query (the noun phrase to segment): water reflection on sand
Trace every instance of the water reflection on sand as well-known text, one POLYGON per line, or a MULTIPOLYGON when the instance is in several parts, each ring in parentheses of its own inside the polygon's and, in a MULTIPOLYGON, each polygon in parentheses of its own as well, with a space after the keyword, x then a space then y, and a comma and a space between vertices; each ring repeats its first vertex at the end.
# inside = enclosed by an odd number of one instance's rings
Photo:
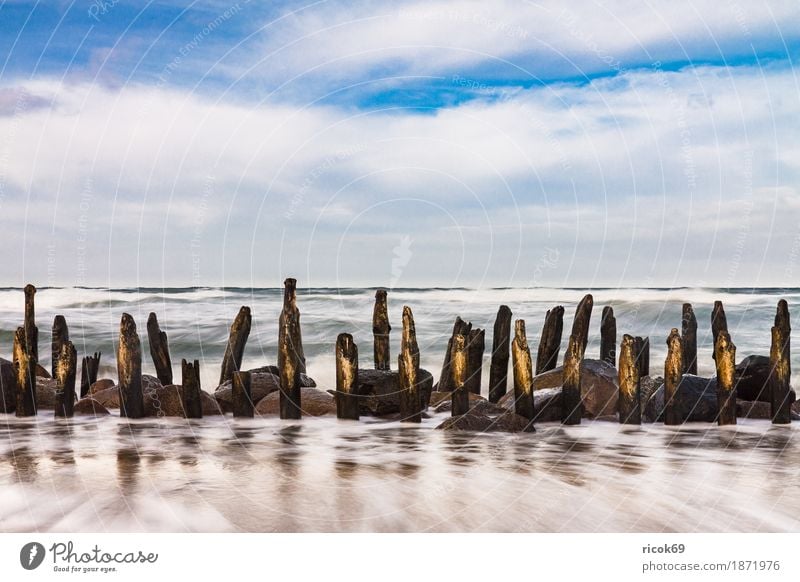
POLYGON ((3 415, 0 421, 0 531, 10 531, 582 531, 800 531, 800 470, 797 426, 775 427, 764 421, 743 421, 736 427, 719 428, 712 425, 626 427, 599 421, 568 428, 555 424, 538 426, 538 433, 521 435, 452 433, 431 430, 442 418, 426 419, 420 427, 370 420, 355 424, 326 417, 289 422, 276 419, 237 420, 226 418, 127 421, 114 417, 54 421, 49 415, 27 420, 3 415))

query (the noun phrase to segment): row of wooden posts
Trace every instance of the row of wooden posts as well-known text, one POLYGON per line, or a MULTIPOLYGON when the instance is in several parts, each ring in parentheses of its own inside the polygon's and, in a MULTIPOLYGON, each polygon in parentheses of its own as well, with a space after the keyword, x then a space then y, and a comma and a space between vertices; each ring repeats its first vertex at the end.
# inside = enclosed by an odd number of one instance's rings
MULTIPOLYGON (((560 305, 546 312, 534 368, 523 319, 516 319, 511 339, 512 311, 502 304, 494 322, 489 380, 489 400, 496 403, 507 393, 509 363, 511 359, 514 411, 532 422, 536 416, 533 377, 557 367, 563 331, 564 308, 560 305)), ((619 365, 616 360, 616 321, 612 307, 605 306, 601 318, 600 358, 619 369, 619 422, 626 424, 641 424, 641 379, 650 374, 649 339, 625 334, 620 344, 619 365)), ((438 391, 451 393, 453 416, 467 414, 470 408, 469 393, 480 394, 485 332, 456 317, 439 378, 438 391)), ((283 304, 279 319, 278 366, 280 381, 280 418, 301 418, 301 376, 306 370, 296 293, 296 279, 285 280, 283 304)), ((665 424, 681 424, 676 412, 682 375, 697 373, 697 321, 691 304, 683 304, 681 331, 674 327, 666 340, 668 349, 665 365, 665 424)), ((582 416, 581 365, 587 345, 593 302, 589 293, 578 303, 563 361, 562 422, 567 425, 580 424, 582 416)), ((35 286, 26 285, 24 325, 15 330, 13 354, 16 384, 17 416, 36 415, 35 372, 38 360, 38 329, 35 324, 34 302, 35 286)), ((134 318, 126 313, 122 315, 116 355, 121 417, 141 418, 145 413, 142 379, 142 350, 134 318)), ((249 307, 242 306, 232 325, 221 367, 219 384, 231 380, 234 417, 254 417, 250 373, 240 369, 253 318, 249 307)), ((398 369, 401 420, 420 423, 425 404, 420 388, 420 355, 412 310, 404 305, 398 369)), ((770 391, 773 423, 790 423, 790 322, 787 302, 780 299, 772 331, 770 391)), ((716 301, 711 320, 717 378, 718 423, 736 424, 735 355, 722 302, 716 301)), ((57 384, 55 416, 71 417, 75 398, 77 357, 64 316, 55 316, 52 332, 52 375, 57 384)), ((351 334, 341 333, 335 343, 337 417, 344 419, 359 420, 358 348, 351 334)), ((377 290, 373 315, 373 353, 375 370, 390 370, 390 326, 386 290, 377 290)), ((155 312, 146 321, 150 351, 159 381, 164 385, 174 384, 166 332, 161 331, 155 312)), ((182 360, 181 390, 186 418, 202 418, 199 361, 182 360)), ((100 352, 83 358, 80 397, 86 396, 97 378, 100 352)))

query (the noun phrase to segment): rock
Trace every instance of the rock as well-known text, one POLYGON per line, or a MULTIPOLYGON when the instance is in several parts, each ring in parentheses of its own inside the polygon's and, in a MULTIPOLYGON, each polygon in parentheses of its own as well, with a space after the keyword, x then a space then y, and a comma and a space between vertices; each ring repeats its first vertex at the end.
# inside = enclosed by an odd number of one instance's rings
MULTIPOLYGON (((336 414, 335 398, 327 392, 315 388, 307 387, 301 387, 301 405, 303 415, 310 416, 320 416, 328 414, 336 414)), ((264 416, 279 414, 279 400, 280 396, 279 392, 272 392, 258 402, 255 408, 255 414, 264 416)))
POLYGON ((664 386, 664 377, 659 377, 646 376, 641 379, 641 392, 640 403, 642 414, 642 422, 648 423, 663 422, 664 400, 664 389, 658 390, 664 386))
POLYGON ((55 394, 57 387, 57 382, 53 379, 37 376, 36 381, 36 401, 37 409, 55 409, 55 394))
MULTIPOLYGON (((770 402, 770 395, 768 387, 768 380, 770 373, 770 365, 769 358, 765 356, 751 355, 745 358, 736 366, 734 381, 737 393, 737 398, 742 400, 753 401, 770 402)), ((790 388, 790 402, 796 402, 796 394, 794 390, 790 388)))
POLYGON ((96 400, 89 397, 85 397, 74 404, 74 414, 77 415, 99 416, 110 415, 110 412, 101 404, 96 400))
POLYGON ((51 374, 43 367, 39 364, 37 362, 36 367, 36 369, 35 374, 37 378, 41 378, 50 379, 52 378, 51 374))
MULTIPOLYGON (((173 384, 165 386, 159 385, 144 391, 145 416, 152 416, 161 417, 165 416, 176 417, 185 417, 185 411, 183 405, 183 386, 173 384)), ((201 403, 204 416, 209 416, 222 414, 221 409, 216 400, 209 394, 201 389, 201 403)))
MULTIPOLYGON (((278 376, 270 372, 258 371, 251 371, 251 397, 255 405, 267 395, 279 391, 280 387, 280 380, 278 376)), ((223 411, 228 412, 232 412, 232 405, 233 401, 232 390, 232 381, 228 380, 217 388, 214 393, 214 397, 223 411)))
POLYGON ((89 394, 93 394, 102 390, 115 386, 117 384, 111 379, 105 378, 98 380, 91 385, 89 389, 89 394))
MULTIPOLYGON (((473 393, 469 393, 469 400, 470 412, 477 414, 495 415, 507 413, 507 409, 497 404, 491 403, 485 398, 479 395, 473 393)), ((451 398, 444 398, 434 408, 434 412, 439 413, 452 412, 452 402, 451 398)), ((447 392, 440 392, 439 394, 451 395, 453 393, 447 392)))
MULTIPOLYGON (((400 411, 399 386, 399 372, 388 370, 358 369, 358 380, 357 393, 360 397, 360 413, 367 415, 382 416, 395 413, 400 411)), ((433 375, 420 367, 418 377, 419 390, 425 409, 430 401, 433 384, 433 375)))
MULTIPOLYGON (((269 373, 279 377, 280 373, 278 366, 268 365, 248 370, 251 374, 258 373, 269 373)), ((309 377, 304 373, 300 373, 300 379, 301 387, 317 387, 317 385, 313 378, 309 377)))
MULTIPOLYGON (((560 422, 562 418, 561 398, 562 388, 559 387, 555 388, 546 388, 534 391, 534 412, 535 410, 534 422, 560 422)), ((513 392, 504 396, 498 404, 510 411, 514 411, 514 397, 513 392)), ((604 418, 609 415, 603 415, 604 418)))
POLYGON ((91 395, 91 398, 95 400, 106 408, 119 408, 120 406, 119 391, 116 385, 99 391, 91 395))
POLYGON ((0 413, 13 413, 16 409, 16 378, 12 362, 11 362, 0 357, 0 413))
MULTIPOLYGON (((677 388, 678 418, 681 422, 715 422, 718 414, 718 409, 715 378, 706 378, 685 374, 677 388)), ((662 383, 651 395, 645 407, 643 418, 647 423, 662 420, 664 409, 664 389, 663 380, 659 379, 662 383)))
POLYGON ((517 414, 507 411, 500 415, 492 416, 471 412, 463 415, 448 418, 436 428, 439 430, 481 432, 535 432, 533 422, 517 414))
POLYGON ((737 417, 745 418, 770 420, 772 419, 771 410, 771 406, 769 403, 761 401, 752 401, 737 399, 736 407, 737 411, 737 417))

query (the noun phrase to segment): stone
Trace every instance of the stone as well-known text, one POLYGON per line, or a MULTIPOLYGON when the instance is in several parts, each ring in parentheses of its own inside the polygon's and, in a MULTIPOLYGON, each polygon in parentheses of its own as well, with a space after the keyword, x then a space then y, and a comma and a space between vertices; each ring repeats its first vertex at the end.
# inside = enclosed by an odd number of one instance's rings
POLYGON ((94 398, 86 397, 74 403, 74 415, 101 416, 110 415, 110 412, 94 398))
MULTIPOLYGON (((265 371, 259 372, 250 372, 251 384, 251 398, 254 404, 256 404, 268 395, 280 391, 280 380, 278 375, 265 371)), ((233 412, 233 398, 232 381, 228 380, 217 388, 214 393, 214 397, 219 404, 222 410, 226 412, 233 412)))
MULTIPOLYGON (((485 398, 479 395, 473 393, 469 393, 469 409, 471 413, 479 414, 494 415, 507 413, 507 409, 497 404, 491 403, 485 398)), ((450 413, 452 410, 452 399, 446 398, 433 408, 435 413, 450 413)), ((439 393, 442 394, 453 394, 451 393, 439 393)))
MULTIPOLYGON (((400 393, 399 376, 398 371, 366 369, 359 369, 357 391, 360 398, 360 414, 382 416, 400 412, 400 393)), ((433 386, 433 375, 425 369, 420 368, 417 375, 419 387, 419 392, 425 409, 429 404, 433 386)))
POLYGON ((36 376, 36 401, 37 409, 55 409, 55 394, 57 387, 57 382, 51 378, 47 378, 40 376, 36 376))
MULTIPOLYGON (((715 378, 706 378, 685 374, 678 386, 676 393, 676 416, 679 422, 713 422, 717 420, 718 408, 715 378)), ((643 421, 648 422, 655 422, 663 420, 664 406, 664 390, 663 379, 657 378, 660 383, 654 390, 648 389, 650 396, 643 409, 643 421)))
MULTIPOLYGON (((251 374, 258 373, 269 373, 278 376, 280 375, 278 366, 273 365, 268 365, 248 370, 251 374)), ((300 373, 300 377, 301 387, 317 387, 315 380, 304 373, 300 373)))
POLYGON ((665 408, 664 396, 665 392, 664 388, 665 381, 663 377, 645 376, 641 378, 640 389, 640 403, 642 415, 642 422, 651 423, 664 421, 662 417, 665 408))
POLYGON ((115 386, 116 384, 114 380, 106 378, 98 380, 91 385, 89 390, 89 394, 93 394, 102 390, 115 386))
POLYGON ((519 415, 507 411, 501 415, 493 416, 478 413, 470 411, 466 414, 448 418, 436 428, 439 430, 456 431, 483 432, 535 432, 533 422, 519 415))
MULTIPOLYGON (((336 415, 336 406, 334 397, 325 391, 310 387, 301 387, 301 407, 303 415, 308 416, 320 416, 328 414, 336 415)), ((278 416, 280 407, 280 396, 279 392, 275 391, 263 398, 256 404, 255 413, 262 416, 278 416)))
POLYGON ((116 385, 94 393, 91 397, 106 408, 119 408, 120 406, 119 391, 116 385))
POLYGON ((47 371, 44 367, 37 363, 36 365, 36 369, 35 374, 37 378, 40 378, 51 379, 52 377, 49 371, 47 371))
POLYGON ((0 412, 5 413, 13 413, 16 409, 16 377, 12 362, 4 359, 0 357, 0 390, 3 394, 0 394, 0 412))
MULTIPOLYGON (((768 380, 770 373, 770 357, 758 355, 749 355, 736 365, 734 381, 738 399, 752 401, 770 402, 770 393, 768 387, 768 380)), ((790 402, 796 402, 796 392, 790 388, 790 402)))
POLYGON ((772 419, 770 403, 759 401, 752 401, 737 399, 736 405, 737 417, 755 419, 771 420, 772 419))

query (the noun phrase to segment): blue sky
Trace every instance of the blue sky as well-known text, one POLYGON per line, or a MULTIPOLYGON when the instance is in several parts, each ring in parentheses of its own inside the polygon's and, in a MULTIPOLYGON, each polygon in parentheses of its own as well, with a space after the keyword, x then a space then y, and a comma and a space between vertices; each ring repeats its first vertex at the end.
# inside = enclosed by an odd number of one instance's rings
POLYGON ((98 0, 90 2, 0 2, 0 218, 9 255, 5 284, 106 285, 276 285, 290 273, 310 285, 563 286, 668 285, 796 285, 800 259, 800 204, 798 193, 800 87, 794 69, 800 45, 797 2, 696 2, 681 6, 652 6, 636 2, 533 3, 524 1, 480 2, 130 2, 98 0))

